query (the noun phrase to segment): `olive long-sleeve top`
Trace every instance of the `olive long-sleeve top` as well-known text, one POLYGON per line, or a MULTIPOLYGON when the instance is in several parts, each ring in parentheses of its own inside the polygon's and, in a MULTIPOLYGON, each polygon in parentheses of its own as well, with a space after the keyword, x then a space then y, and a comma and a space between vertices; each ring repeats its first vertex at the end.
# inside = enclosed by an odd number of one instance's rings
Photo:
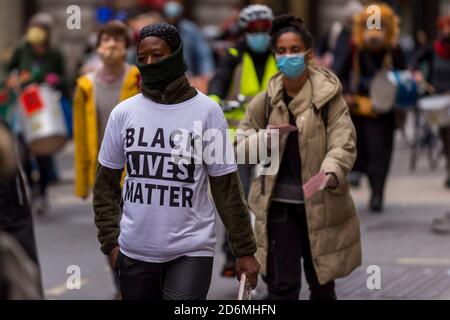
MULTIPOLYGON (((231 249, 236 257, 249 256, 253 255, 256 251, 256 243, 250 220, 249 210, 244 196, 238 172, 237 171, 232 173, 217 177, 209 177, 211 191, 218 213, 226 228, 231 249)), ((99 164, 98 167, 93 192, 93 204, 95 215, 95 223, 98 229, 98 239, 101 245, 101 250, 104 254, 108 254, 114 248, 118 246, 118 239, 120 231, 119 227, 119 223, 121 211, 121 188, 120 183, 122 170, 116 170, 105 167, 99 164)))

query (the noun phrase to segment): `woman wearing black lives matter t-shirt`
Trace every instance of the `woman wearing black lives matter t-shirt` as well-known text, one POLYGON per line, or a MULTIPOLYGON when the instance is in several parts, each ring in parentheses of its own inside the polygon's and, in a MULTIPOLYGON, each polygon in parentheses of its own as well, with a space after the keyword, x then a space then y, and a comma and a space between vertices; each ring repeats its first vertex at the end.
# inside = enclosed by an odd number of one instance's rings
POLYGON ((236 266, 238 277, 244 272, 249 277, 252 287, 256 287, 259 265, 254 257, 256 247, 248 210, 243 195, 235 162, 203 162, 193 161, 192 154, 184 151, 176 141, 186 132, 188 141, 197 141, 195 124, 201 123, 202 131, 215 130, 226 139, 227 124, 219 105, 192 87, 184 74, 186 69, 182 54, 182 42, 176 28, 167 24, 155 24, 144 27, 140 32, 137 49, 138 65, 141 75, 141 93, 117 105, 110 115, 99 155, 99 164, 94 190, 95 221, 102 252, 109 255, 111 265, 119 275, 122 299, 206 299, 210 283, 216 240, 214 230, 215 217, 213 206, 207 194, 208 179, 217 210, 227 229, 232 250, 238 258, 236 266), (120 186, 121 172, 125 165, 127 173, 122 192, 120 186))

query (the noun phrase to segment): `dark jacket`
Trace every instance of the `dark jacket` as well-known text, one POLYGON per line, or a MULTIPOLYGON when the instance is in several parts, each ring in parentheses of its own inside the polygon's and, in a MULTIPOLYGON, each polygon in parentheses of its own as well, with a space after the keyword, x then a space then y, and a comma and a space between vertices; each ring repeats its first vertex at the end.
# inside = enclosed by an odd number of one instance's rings
POLYGON ((232 82, 235 69, 242 61, 243 52, 249 53, 254 63, 258 79, 261 83, 263 77, 267 60, 271 56, 271 52, 269 49, 266 53, 260 54, 256 53, 249 49, 245 42, 241 42, 236 46, 235 50, 228 50, 224 57, 220 61, 215 74, 209 84, 208 95, 216 95, 224 100, 227 96, 232 82))
POLYGON ((419 48, 416 52, 411 58, 410 63, 410 67, 416 70, 421 70, 422 68, 425 72, 425 77, 428 83, 430 83, 437 91, 437 93, 442 93, 450 91, 450 81, 448 76, 448 72, 450 69, 450 59, 442 58, 438 56, 434 49, 432 44, 419 48))
MULTIPOLYGON (((8 233, 16 239, 31 259, 38 263, 37 253, 35 240, 32 215, 30 206, 23 177, 20 168, 8 175, 0 177, 0 230, 8 233)), ((6 124, 0 120, 0 126, 6 127, 6 124)))
POLYGON ((54 73, 59 76, 60 82, 57 87, 63 94, 67 95, 68 93, 64 58, 60 51, 52 47, 48 48, 48 49, 44 56, 37 56, 33 51, 31 47, 28 43, 23 43, 16 48, 7 68, 9 72, 13 70, 18 70, 18 72, 27 71, 31 73, 32 79, 30 79, 29 83, 44 83, 46 74, 54 73))
POLYGON ((319 41, 317 48, 317 52, 320 56, 324 54, 329 50, 333 55, 333 63, 331 67, 333 71, 338 77, 339 79, 344 78, 349 78, 350 74, 350 70, 348 67, 351 63, 351 53, 352 49, 351 40, 351 31, 346 27, 344 27, 337 37, 336 43, 333 48, 329 46, 329 42, 331 34, 331 31, 328 31, 324 37, 319 41))

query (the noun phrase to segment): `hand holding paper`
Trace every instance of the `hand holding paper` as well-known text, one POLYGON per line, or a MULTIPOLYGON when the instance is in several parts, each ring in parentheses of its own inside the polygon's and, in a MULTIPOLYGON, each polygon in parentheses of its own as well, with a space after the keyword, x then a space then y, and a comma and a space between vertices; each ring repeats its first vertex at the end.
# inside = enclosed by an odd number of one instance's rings
POLYGON ((299 129, 295 126, 290 124, 282 124, 280 125, 270 125, 269 124, 268 129, 273 130, 279 130, 279 131, 281 135, 296 131, 299 129))
POLYGON ((295 126, 290 124, 283 124, 279 125, 268 125, 267 128, 267 137, 266 135, 267 141, 267 145, 271 145, 271 142, 273 131, 278 130, 279 137, 289 134, 289 133, 297 131, 299 129, 295 126))
POLYGON ((326 173, 324 171, 320 171, 319 173, 309 179, 303 186, 304 195, 305 199, 309 198, 318 191, 324 189, 327 185, 328 180, 327 177, 326 173))

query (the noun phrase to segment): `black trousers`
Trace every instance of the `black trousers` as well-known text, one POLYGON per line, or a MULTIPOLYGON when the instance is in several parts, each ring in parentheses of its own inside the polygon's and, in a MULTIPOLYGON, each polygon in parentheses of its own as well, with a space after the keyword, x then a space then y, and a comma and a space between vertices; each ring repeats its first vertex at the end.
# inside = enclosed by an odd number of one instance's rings
POLYGON ((444 126, 446 127, 441 127, 439 131, 440 131, 441 141, 442 139, 444 149, 444 153, 446 160, 446 167, 447 179, 450 179, 450 126, 444 126))
POLYGON ((352 119, 357 133, 357 158, 353 170, 367 174, 372 193, 378 195, 383 196, 386 181, 390 167, 393 145, 395 125, 395 117, 393 112, 376 118, 372 118, 352 115, 352 119))
POLYGON ((334 281, 321 285, 318 280, 313 264, 308 233, 305 206, 298 204, 291 204, 276 202, 272 202, 269 212, 267 227, 269 244, 269 248, 267 262, 267 276, 264 278, 268 285, 269 300, 298 300, 301 287, 301 258, 303 258, 303 266, 306 279, 309 285, 311 300, 317 300, 326 299, 335 300, 336 298, 334 281))
POLYGON ((25 142, 24 137, 20 135, 18 139, 21 145, 21 149, 23 161, 22 165, 23 165, 24 170, 29 186, 32 191, 37 191, 36 189, 37 187, 32 177, 32 158, 34 157, 39 171, 38 191, 40 196, 46 196, 48 187, 50 180, 54 164, 51 156, 34 156, 31 153, 26 143, 25 142))
POLYGON ((18 170, 12 177, 2 178, 0 180, 0 230, 8 233, 14 237, 17 240, 28 255, 37 265, 39 265, 34 232, 33 216, 29 202, 27 197, 25 180, 22 177, 21 171, 18 170))
POLYGON ((213 263, 213 257, 181 257, 175 260, 164 263, 150 263, 137 260, 130 258, 119 252, 115 267, 115 271, 119 277, 121 295, 123 300, 205 300, 209 289, 211 278, 213 263))

